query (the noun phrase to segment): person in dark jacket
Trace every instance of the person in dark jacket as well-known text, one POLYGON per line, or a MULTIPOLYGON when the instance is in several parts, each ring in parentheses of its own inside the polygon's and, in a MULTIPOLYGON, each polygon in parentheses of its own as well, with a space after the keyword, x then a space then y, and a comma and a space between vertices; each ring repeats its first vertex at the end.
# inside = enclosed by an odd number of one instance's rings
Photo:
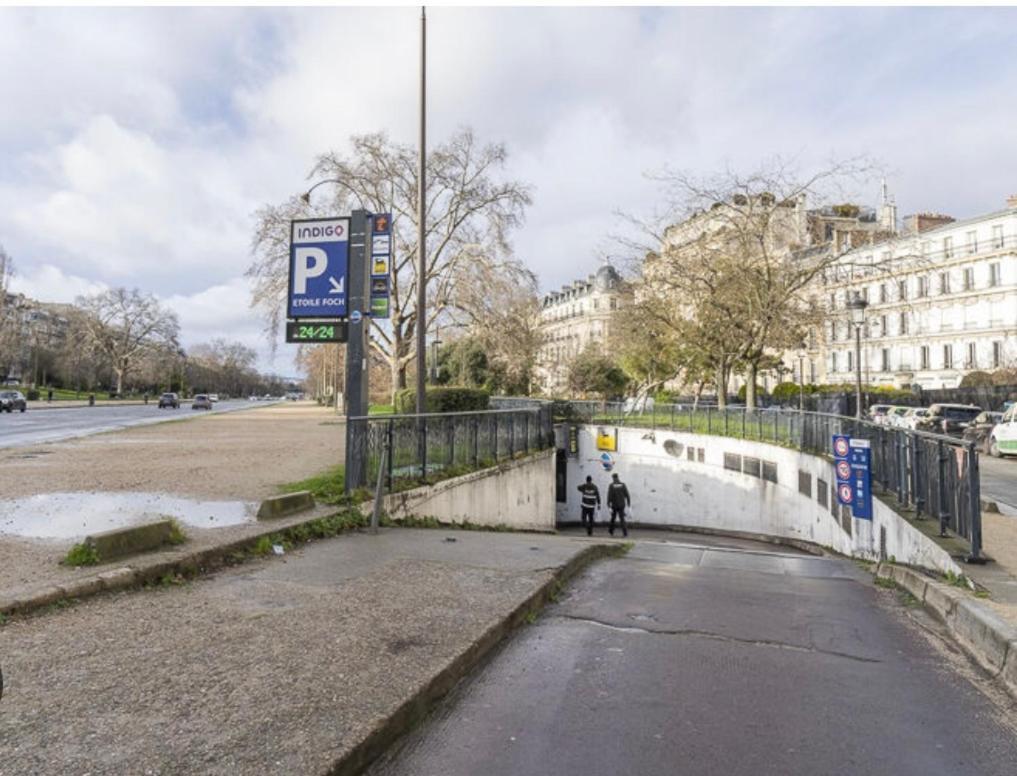
POLYGON ((599 510, 601 506, 601 499, 598 487, 593 482, 591 476, 586 476, 586 482, 578 487, 578 489, 582 495, 581 510, 581 520, 584 527, 586 528, 588 535, 592 535, 594 519, 594 507, 599 510))
POLYGON ((612 481, 607 490, 607 503, 611 511, 611 516, 609 528, 609 534, 614 535, 615 518, 619 518, 623 535, 627 537, 627 529, 625 521, 625 513, 626 507, 631 505, 631 499, 626 485, 621 482, 618 474, 612 474, 612 481))

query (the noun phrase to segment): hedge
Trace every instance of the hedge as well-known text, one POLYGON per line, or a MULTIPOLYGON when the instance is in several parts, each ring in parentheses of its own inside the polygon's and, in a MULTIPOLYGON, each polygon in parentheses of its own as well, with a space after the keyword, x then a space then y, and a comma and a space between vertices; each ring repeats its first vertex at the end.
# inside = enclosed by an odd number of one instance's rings
MULTIPOLYGON (((425 411, 432 413, 481 411, 489 408, 490 395, 486 390, 458 387, 427 387, 425 393, 425 411)), ((416 412, 416 389, 404 389, 396 392, 394 404, 396 413, 403 414, 412 414, 416 412)))

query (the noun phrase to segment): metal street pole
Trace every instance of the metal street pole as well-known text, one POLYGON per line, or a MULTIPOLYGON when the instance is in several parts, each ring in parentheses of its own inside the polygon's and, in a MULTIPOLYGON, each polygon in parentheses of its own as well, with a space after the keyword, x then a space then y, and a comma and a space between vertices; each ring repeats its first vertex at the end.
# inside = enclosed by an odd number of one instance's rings
POLYGON ((426 267, 426 158, 426 7, 421 7, 420 45, 420 113, 418 171, 418 200, 417 204, 418 230, 417 259, 416 347, 416 410, 418 414, 424 413, 426 406, 425 381, 426 377, 426 267))
POLYGON ((862 390, 861 367, 861 350, 860 346, 861 332, 861 325, 856 325, 856 346, 855 350, 856 372, 856 419, 862 419, 862 390))
POLYGON ((799 404, 799 410, 800 412, 804 411, 804 356, 799 353, 799 385, 800 389, 799 404))

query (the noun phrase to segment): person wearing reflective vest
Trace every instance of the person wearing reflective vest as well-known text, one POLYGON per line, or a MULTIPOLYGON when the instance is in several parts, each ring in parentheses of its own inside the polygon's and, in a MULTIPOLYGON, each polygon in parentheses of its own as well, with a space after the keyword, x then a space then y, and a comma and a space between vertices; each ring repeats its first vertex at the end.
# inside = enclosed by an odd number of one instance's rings
POLYGON ((618 474, 612 474, 612 481, 607 490, 607 504, 611 511, 611 515, 609 527, 609 533, 613 536, 616 517, 620 519, 623 535, 627 537, 627 529, 625 519, 625 508, 631 505, 631 499, 626 485, 621 482, 618 474))
POLYGON ((578 487, 578 489, 582 495, 581 506, 581 520, 584 527, 586 528, 588 535, 592 535, 594 519, 594 508, 599 509, 601 506, 601 499, 599 490, 593 482, 591 476, 586 476, 586 482, 578 487))

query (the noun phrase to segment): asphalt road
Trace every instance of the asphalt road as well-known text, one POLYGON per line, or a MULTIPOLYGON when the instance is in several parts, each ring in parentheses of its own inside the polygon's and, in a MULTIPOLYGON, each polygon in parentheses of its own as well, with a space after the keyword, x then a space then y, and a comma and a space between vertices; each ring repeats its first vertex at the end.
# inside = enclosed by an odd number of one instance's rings
POLYGON ((919 627, 895 591, 880 589, 851 561, 640 541, 627 558, 599 563, 586 572, 534 625, 522 629, 488 666, 459 686, 441 707, 369 772, 375 776, 502 776, 592 776, 701 774, 730 776, 852 774, 1012 776, 1017 759, 1016 704, 982 693, 964 674, 985 682, 969 664, 919 627))
POLYGON ((981 496, 986 499, 1002 502, 1017 509, 1017 458, 1013 457, 997 459, 987 455, 979 455, 979 465, 981 488, 981 496))
MULTIPOLYGON (((191 410, 189 402, 182 402, 180 409, 158 409, 157 399, 146 405, 104 406, 55 409, 30 409, 24 413, 0 413, 0 448, 21 446, 55 441, 137 426, 169 421, 199 414, 206 414, 210 411, 191 410)), ((263 405, 243 400, 217 402, 212 413, 228 412, 263 405)))

